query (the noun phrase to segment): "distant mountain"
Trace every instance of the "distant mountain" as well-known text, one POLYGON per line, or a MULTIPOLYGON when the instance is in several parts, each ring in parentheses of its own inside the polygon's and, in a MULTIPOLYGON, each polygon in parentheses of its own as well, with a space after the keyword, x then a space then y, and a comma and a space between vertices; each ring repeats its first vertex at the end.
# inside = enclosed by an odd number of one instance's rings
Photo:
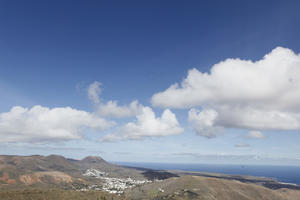
POLYGON ((22 173, 38 171, 51 171, 55 170, 62 171, 69 171, 76 170, 76 167, 72 164, 65 158, 61 156, 56 155, 52 155, 44 157, 44 156, 35 155, 33 156, 0 156, 0 163, 1 169, 10 168, 15 169, 22 173))
POLYGON ((20 156, 2 155, 0 158, 0 188, 20 188, 28 186, 33 187, 33 186, 42 187, 63 187, 72 188, 78 185, 94 183, 96 181, 84 176, 83 173, 88 169, 92 168, 100 170, 112 176, 123 177, 133 177, 141 179, 145 179, 140 170, 131 169, 115 165, 109 163, 100 157, 90 156, 81 160, 67 159, 65 157, 57 155, 43 156, 38 155, 28 156, 20 156))
POLYGON ((101 164, 105 163, 108 164, 105 160, 98 156, 89 156, 87 157, 86 157, 78 162, 81 162, 79 163, 94 164, 101 164))

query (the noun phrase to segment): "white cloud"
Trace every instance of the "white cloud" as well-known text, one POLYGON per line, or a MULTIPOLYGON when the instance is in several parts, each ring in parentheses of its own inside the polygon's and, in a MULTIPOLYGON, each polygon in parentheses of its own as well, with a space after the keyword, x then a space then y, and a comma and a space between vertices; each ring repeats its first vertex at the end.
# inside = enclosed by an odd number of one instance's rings
POLYGON ((218 113, 214 110, 205 110, 201 111, 196 109, 191 109, 188 114, 188 120, 191 124, 195 131, 198 135, 203 136, 208 138, 212 138, 222 133, 222 127, 215 126, 216 121, 218 117, 218 113))
POLYGON ((89 85, 88 90, 88 98, 93 101, 93 103, 97 104, 100 103, 99 95, 101 94, 101 90, 100 86, 102 84, 96 81, 94 82, 93 83, 89 85))
POLYGON ((141 114, 136 116, 136 122, 132 122, 128 123, 115 133, 104 136, 102 141, 109 142, 121 140, 135 140, 142 139, 145 137, 155 137, 162 136, 177 135, 183 132, 183 128, 181 128, 176 118, 175 114, 168 109, 165 110, 160 118, 155 116, 155 114, 150 107, 143 107, 141 114))
POLYGON ((62 140, 78 139, 82 137, 84 128, 89 128, 97 130, 102 130, 110 127, 114 125, 114 122, 105 120, 85 111, 78 110, 68 107, 52 108, 52 109, 38 105, 29 109, 18 106, 14 107, 8 112, 0 113, 0 142, 40 142, 62 140))
POLYGON ((299 159, 296 158, 298 157, 284 157, 278 156, 272 157, 267 155, 247 154, 233 154, 229 152, 228 153, 222 152, 224 153, 209 153, 189 152, 178 152, 174 153, 164 153, 163 156, 173 157, 178 158, 183 158, 187 157, 188 158, 190 157, 200 162, 216 163, 220 163, 222 164, 227 163, 234 164, 232 163, 241 164, 249 164, 258 163, 266 165, 267 164, 276 164, 276 165, 284 163, 288 163, 292 165, 296 164, 294 163, 299 163, 299 159))
POLYGON ((223 160, 221 159, 228 160, 249 160, 253 159, 256 160, 260 158, 261 157, 257 155, 247 154, 239 154, 221 153, 209 153, 209 154, 194 152, 182 152, 180 153, 172 153, 168 155, 172 156, 187 157, 193 157, 199 159, 210 159, 223 160))
POLYGON ((255 139, 263 139, 266 137, 259 131, 249 131, 247 136, 246 137, 246 138, 255 139))
POLYGON ((232 59, 227 59, 215 65, 211 68, 210 73, 203 73, 195 69, 190 70, 187 76, 180 85, 176 83, 170 86, 167 90, 153 95, 151 103, 155 106, 174 108, 186 108, 201 107, 204 113, 199 114, 198 119, 194 114, 193 123, 195 128, 197 133, 199 134, 198 128, 202 132, 203 121, 211 120, 210 124, 205 128, 221 127, 245 128, 251 130, 300 130, 300 55, 295 53, 288 48, 277 47, 260 60, 254 62, 250 60, 232 59), (207 113, 209 109, 211 114, 215 112, 213 120, 207 113))
POLYGON ((243 143, 238 143, 240 144, 236 144, 235 147, 242 148, 246 148, 250 146, 249 144, 243 143))
POLYGON ((96 111, 99 115, 107 117, 114 117, 118 118, 135 116, 136 115, 141 112, 141 111, 143 107, 141 104, 139 104, 137 100, 132 101, 129 105, 127 105, 119 106, 117 101, 108 101, 105 103, 100 100, 99 96, 101 93, 101 87, 100 89, 101 84, 96 81, 89 85, 88 90, 88 96, 90 100, 92 100, 96 107, 97 111, 96 111))
POLYGON ((153 105, 165 107, 184 108, 189 108, 201 105, 237 103, 242 105, 255 103, 256 105, 265 107, 266 102, 270 103, 269 108, 296 108, 300 109, 300 103, 298 100, 300 96, 299 90, 300 86, 300 55, 297 55, 289 49, 278 47, 268 54, 261 60, 254 62, 248 60, 232 59, 228 59, 217 64, 212 67, 209 73, 203 73, 195 69, 190 70, 187 77, 180 85, 176 84, 173 85, 165 91, 153 95, 152 100, 153 105))
POLYGON ((137 115, 141 111, 142 107, 142 105, 138 103, 137 99, 136 101, 132 101, 129 105, 119 106, 117 101, 109 101, 105 103, 107 104, 99 104, 98 106, 97 113, 101 115, 101 116, 114 117, 120 118, 125 117, 129 117, 137 115))

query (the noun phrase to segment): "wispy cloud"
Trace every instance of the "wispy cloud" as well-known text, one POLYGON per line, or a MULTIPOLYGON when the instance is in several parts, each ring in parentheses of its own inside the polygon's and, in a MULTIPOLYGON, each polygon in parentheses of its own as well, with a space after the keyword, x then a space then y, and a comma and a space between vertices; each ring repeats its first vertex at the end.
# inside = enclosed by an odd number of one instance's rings
POLYGON ((182 152, 180 153, 171 153, 170 155, 174 156, 191 157, 197 158, 200 159, 232 159, 236 160, 247 159, 256 159, 261 158, 257 155, 252 155, 236 154, 218 153, 211 154, 207 154, 191 152, 182 152))
POLYGON ((238 143, 240 144, 235 144, 235 147, 240 148, 245 148, 250 147, 250 145, 245 143, 238 143))
POLYGON ((134 116, 140 113, 143 107, 137 100, 132 101, 130 104, 126 105, 118 105, 118 101, 114 101, 110 100, 111 101, 104 102, 100 99, 100 95, 102 90, 100 86, 101 86, 100 82, 96 81, 89 85, 88 90, 88 96, 90 100, 92 100, 96 108, 96 113, 104 117, 113 117, 117 118, 130 117, 134 116))
POLYGON ((114 154, 121 155, 132 155, 134 153, 130 152, 123 152, 117 151, 119 152, 113 152, 114 154))
POLYGON ((271 156, 266 156, 254 154, 241 154, 221 153, 208 153, 188 152, 179 152, 177 153, 168 153, 161 155, 163 156, 182 157, 180 158, 188 157, 186 158, 191 157, 195 159, 194 162, 201 161, 209 161, 215 162, 213 161, 224 163, 228 162, 229 163, 235 162, 236 163, 243 163, 247 161, 247 162, 254 163, 274 163, 278 164, 287 163, 300 163, 299 158, 295 157, 291 157, 271 156))
POLYGON ((254 139, 265 139, 266 138, 265 135, 264 135, 259 131, 249 131, 247 135, 246 134, 245 138, 254 139))

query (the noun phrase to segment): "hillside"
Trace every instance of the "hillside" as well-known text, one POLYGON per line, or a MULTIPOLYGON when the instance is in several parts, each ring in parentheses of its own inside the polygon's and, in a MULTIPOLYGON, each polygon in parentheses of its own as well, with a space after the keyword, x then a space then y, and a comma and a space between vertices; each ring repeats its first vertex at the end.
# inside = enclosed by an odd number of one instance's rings
POLYGON ((83 191, 64 190, 47 190, 37 189, 31 190, 33 189, 29 190, 16 190, 4 191, 0 191, 0 199, 3 200, 122 200, 123 198, 116 195, 110 194, 105 192, 97 191, 88 191, 82 192, 83 191))
POLYGON ((39 199, 83 199, 87 200, 106 199, 128 199, 126 200, 153 199, 158 200, 162 199, 179 200, 191 199, 208 200, 214 200, 218 199, 225 200, 248 200, 252 199, 273 200, 295 200, 300 199, 300 185, 284 184, 268 178, 230 175, 208 173, 177 171, 161 171, 138 168, 120 166, 108 163, 100 157, 94 157, 90 156, 81 160, 67 159, 61 156, 56 155, 44 156, 35 155, 33 156, 0 156, 0 200, 9 200, 28 199, 32 200, 39 199))
POLYGON ((93 169, 101 171, 110 177, 119 177, 123 178, 128 177, 132 177, 138 179, 145 179, 141 172, 135 169, 131 169, 111 164, 107 162, 100 157, 87 157, 81 160, 67 159, 61 156, 56 155, 44 156, 35 155, 33 156, 0 156, 0 188, 8 189, 13 188, 30 188, 34 187, 43 188, 53 187, 67 189, 78 189, 91 184, 95 184, 101 182, 101 180, 88 177, 82 175, 89 169, 93 169))
POLYGON ((138 200, 145 199, 150 199, 161 200, 165 199, 172 200, 193 200, 191 199, 200 200, 252 200, 256 199, 265 200, 296 200, 300 199, 300 191, 287 189, 274 190, 252 183, 245 183, 234 180, 228 180, 220 178, 215 178, 199 176, 187 176, 175 177, 158 182, 157 182, 137 187, 126 192, 126 199, 138 200))

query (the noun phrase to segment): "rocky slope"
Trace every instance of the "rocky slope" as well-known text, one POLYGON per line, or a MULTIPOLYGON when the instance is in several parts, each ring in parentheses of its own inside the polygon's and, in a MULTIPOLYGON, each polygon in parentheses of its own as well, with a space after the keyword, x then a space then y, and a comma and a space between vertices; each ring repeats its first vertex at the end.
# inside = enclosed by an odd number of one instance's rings
POLYGON ((81 160, 67 159, 61 156, 56 155, 44 156, 35 155, 33 156, 0 156, 0 200, 23 199, 52 199, 48 197, 59 194, 52 190, 59 191, 60 198, 65 199, 70 199, 82 196, 82 199, 87 199, 104 198, 106 193, 110 199, 129 199, 127 200, 151 199, 160 200, 160 199, 183 200, 193 199, 206 200, 248 200, 252 199, 273 200, 300 200, 300 186, 294 185, 283 184, 271 179, 255 177, 239 176, 207 173, 176 171, 159 171, 118 166, 107 162, 100 157, 87 157, 81 160))
POLYGON ((131 169, 111 164, 107 162, 100 157, 87 157, 81 160, 67 159, 61 156, 56 155, 44 156, 35 155, 33 156, 0 156, 0 188, 14 188, 39 187, 43 188, 54 187, 72 189, 79 189, 85 185, 94 184, 100 181, 83 175, 86 170, 91 168, 100 170, 108 175, 112 177, 133 177, 139 179, 145 179, 141 171, 135 169, 131 169))
POLYGON ((179 177, 175 177, 141 186, 135 188, 126 192, 126 199, 136 200, 149 199, 161 200, 165 199, 172 200, 238 200, 253 200, 257 199, 262 200, 296 200, 300 199, 300 190, 295 190, 285 189, 273 190, 254 183, 245 183, 234 180, 228 180, 220 178, 216 178, 200 176, 192 176, 187 175, 179 177))

